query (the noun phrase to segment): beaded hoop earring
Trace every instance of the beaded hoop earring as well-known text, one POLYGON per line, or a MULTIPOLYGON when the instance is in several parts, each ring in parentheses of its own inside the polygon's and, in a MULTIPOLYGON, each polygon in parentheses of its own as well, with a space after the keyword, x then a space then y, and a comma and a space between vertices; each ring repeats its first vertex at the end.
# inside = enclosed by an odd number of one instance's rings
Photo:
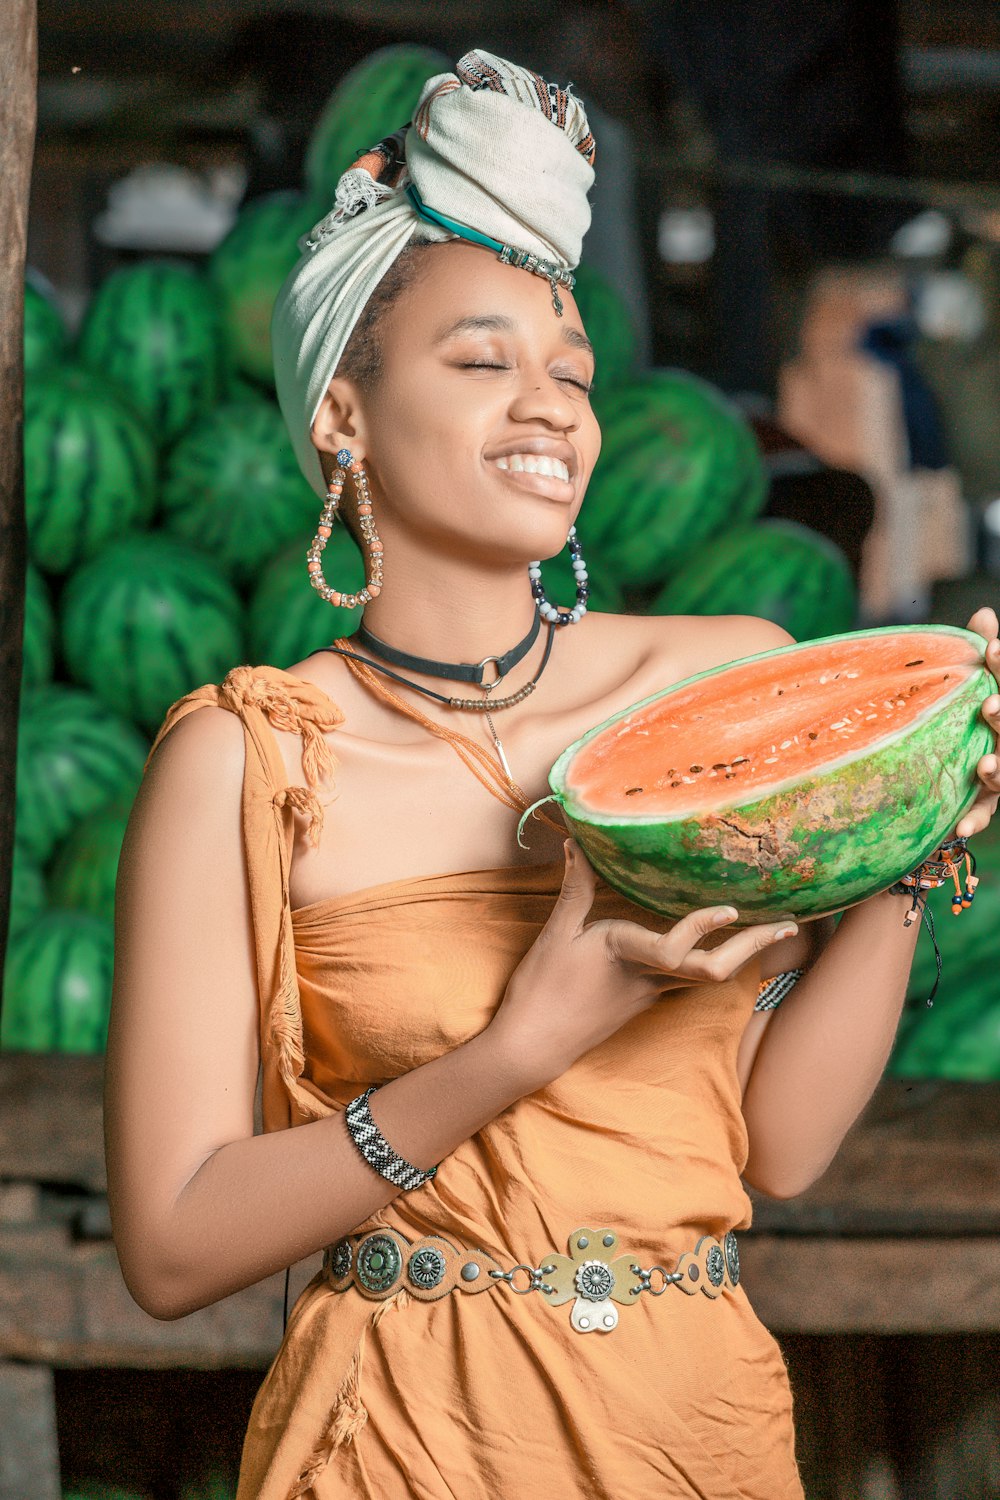
POLYGON ((374 524, 367 475, 361 460, 355 460, 349 449, 343 448, 335 455, 338 466, 331 481, 317 531, 306 557, 311 585, 332 605, 348 608, 364 605, 380 594, 383 582, 383 548, 374 524), (354 481, 357 493, 359 526, 370 556, 370 576, 366 585, 356 594, 341 593, 330 587, 322 572, 321 553, 331 532, 338 509, 346 475, 349 470, 354 481))
POLYGON ((540 561, 530 561, 528 569, 532 592, 538 611, 547 622, 562 625, 578 622, 587 611, 587 600, 589 596, 588 573, 574 525, 568 533, 567 542, 571 555, 572 566, 576 579, 576 602, 572 608, 556 607, 547 599, 542 582, 540 561))

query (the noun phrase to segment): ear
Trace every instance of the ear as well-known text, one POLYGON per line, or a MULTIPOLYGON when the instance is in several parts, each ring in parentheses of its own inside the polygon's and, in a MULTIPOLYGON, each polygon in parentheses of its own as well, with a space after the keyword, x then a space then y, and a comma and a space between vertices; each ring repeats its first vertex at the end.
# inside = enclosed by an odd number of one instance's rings
POLYGON ((366 424, 359 392, 354 384, 346 379, 333 378, 319 406, 311 428, 311 441, 320 452, 335 455, 340 448, 349 447, 355 458, 364 459, 366 455, 366 424))

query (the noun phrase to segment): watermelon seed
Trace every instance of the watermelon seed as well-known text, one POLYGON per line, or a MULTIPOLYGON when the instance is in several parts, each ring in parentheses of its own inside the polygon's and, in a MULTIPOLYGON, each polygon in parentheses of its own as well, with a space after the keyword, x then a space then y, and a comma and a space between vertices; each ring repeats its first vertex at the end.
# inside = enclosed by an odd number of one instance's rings
POLYGON ((778 687, 777 692, 777 696, 782 696, 784 692, 784 690, 778 687))
POLYGON ((675 788, 681 785, 681 780, 675 780, 670 783, 671 788, 675 788))
POLYGON ((877 713, 873 713, 866 716, 865 721, 868 722, 875 720, 879 717, 877 713))
POLYGON ((808 736, 810 740, 815 741, 818 737, 818 732, 809 732, 808 736))
POLYGON ((923 664, 924 659, 916 659, 916 660, 906 663, 904 667, 908 668, 923 664))
POLYGON ((643 787, 633 787, 625 790, 625 795, 630 796, 643 791, 643 787))
POLYGON ((920 684, 912 684, 909 689, 909 695, 911 696, 921 691, 922 685, 920 684))
POLYGON ((717 763, 712 767, 713 771, 727 770, 729 766, 729 763, 717 763))
POLYGON ((950 676, 950 674, 944 674, 943 681, 945 681, 949 680, 950 676))
POLYGON ((792 739, 786 739, 785 741, 781 742, 780 749, 784 750, 790 747, 792 743, 792 739))
POLYGON ((747 757, 737 757, 730 763, 734 766, 748 762, 749 758, 747 757))
POLYGON ((732 779, 738 774, 734 771, 728 771, 725 775, 725 779, 732 779))
POLYGON ((688 769, 694 774, 701 773, 704 768, 699 765, 693 765, 688 769))
POLYGON ((764 764, 770 764, 775 763, 780 759, 777 755, 769 757, 765 757, 764 764))

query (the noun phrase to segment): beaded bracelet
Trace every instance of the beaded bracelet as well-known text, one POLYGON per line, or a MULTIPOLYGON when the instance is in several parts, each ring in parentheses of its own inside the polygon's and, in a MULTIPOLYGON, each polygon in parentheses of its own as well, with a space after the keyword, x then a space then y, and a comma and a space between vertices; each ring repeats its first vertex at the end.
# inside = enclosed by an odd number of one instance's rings
POLYGON ((769 980, 761 983, 754 1008, 757 1012, 774 1010, 788 994, 804 973, 803 969, 796 968, 780 973, 769 980))
POLYGON ((956 887, 951 899, 952 914, 957 916, 972 905, 978 883, 975 856, 968 850, 966 837, 957 837, 943 842, 917 868, 888 888, 889 893, 905 895, 911 898, 911 903, 904 916, 903 925, 909 928, 919 915, 929 931, 934 948, 937 972, 931 992, 926 1001, 927 1006, 932 1006, 942 974, 942 961, 935 934, 933 918, 927 906, 927 890, 939 888, 951 879, 956 887), (960 872, 964 865, 964 883, 960 872))
POLYGON ((889 888, 890 893, 912 895, 912 903, 904 918, 903 926, 911 926, 920 909, 920 903, 927 900, 919 892, 940 887, 950 878, 954 880, 955 892, 951 899, 952 913, 958 915, 972 904, 979 879, 975 873, 976 866, 975 857, 968 851, 966 838, 956 838, 942 842, 916 869, 889 888), (964 863, 965 886, 963 891, 959 870, 964 863))
POLYGON ((409 1191, 432 1179, 438 1169, 437 1165, 425 1171, 409 1163, 395 1151, 384 1137, 371 1115, 368 1103, 369 1098, 379 1085, 373 1085, 346 1106, 345 1116, 348 1129, 360 1152, 367 1162, 384 1177, 403 1190, 409 1191))

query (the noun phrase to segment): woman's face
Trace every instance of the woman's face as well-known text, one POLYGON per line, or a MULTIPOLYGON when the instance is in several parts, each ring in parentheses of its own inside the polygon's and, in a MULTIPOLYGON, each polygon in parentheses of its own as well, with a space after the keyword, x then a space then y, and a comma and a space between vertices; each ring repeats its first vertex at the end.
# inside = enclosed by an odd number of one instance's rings
POLYGON ((374 390, 359 396, 360 427, 380 534, 415 533, 435 551, 467 556, 471 545, 496 563, 554 556, 576 518, 600 448, 600 431, 588 398, 595 365, 572 294, 561 288, 564 316, 555 314, 550 284, 538 275, 504 265, 488 250, 459 242, 447 242, 422 251, 418 276, 390 307, 381 331, 384 371, 374 390))

